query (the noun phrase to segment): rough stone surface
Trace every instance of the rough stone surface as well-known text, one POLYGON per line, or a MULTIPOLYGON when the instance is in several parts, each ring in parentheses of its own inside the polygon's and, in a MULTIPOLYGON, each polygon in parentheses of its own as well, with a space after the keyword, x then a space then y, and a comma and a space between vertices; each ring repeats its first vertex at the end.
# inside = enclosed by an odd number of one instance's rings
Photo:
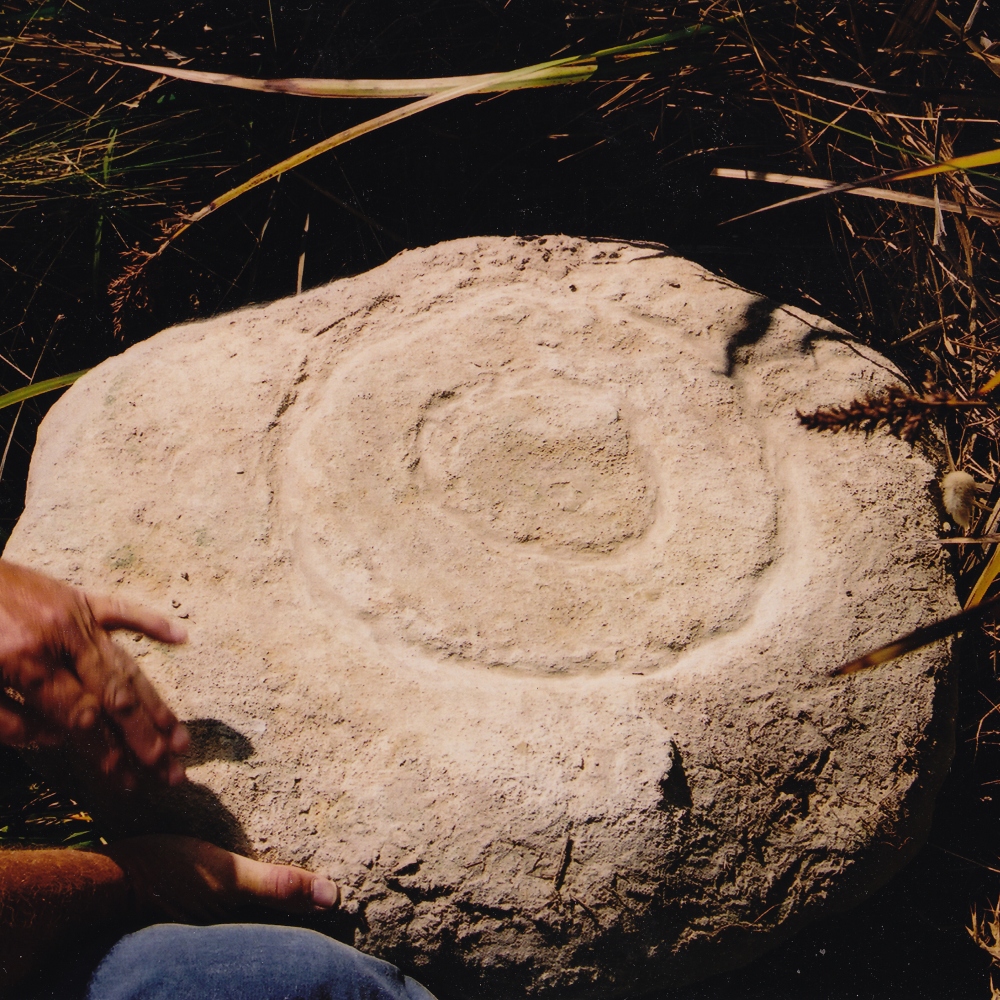
POLYGON ((794 411, 847 400, 898 380, 888 364, 819 320, 759 298, 658 247, 551 237, 544 239, 469 239, 402 254, 377 270, 276 303, 168 330, 98 367, 59 400, 40 430, 26 507, 5 555, 89 588, 112 589, 187 619, 192 642, 176 651, 125 638, 147 672, 197 730, 194 779, 206 787, 179 806, 194 830, 212 808, 228 810, 259 855, 313 866, 343 883, 355 943, 413 970, 441 995, 611 997, 690 979, 748 959, 825 909, 849 905, 889 877, 919 843, 949 752, 950 697, 942 645, 848 680, 828 676, 845 659, 957 607, 939 552, 932 462, 888 435, 819 434, 801 428, 794 411))

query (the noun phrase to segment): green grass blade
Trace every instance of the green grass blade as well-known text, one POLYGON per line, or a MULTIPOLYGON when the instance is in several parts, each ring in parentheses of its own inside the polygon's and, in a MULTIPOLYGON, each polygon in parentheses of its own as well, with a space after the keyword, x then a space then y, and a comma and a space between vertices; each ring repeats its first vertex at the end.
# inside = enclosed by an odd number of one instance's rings
MULTIPOLYGON (((650 51, 659 50, 672 43, 685 41, 699 37, 714 34, 715 26, 703 23, 697 23, 676 31, 646 38, 597 51, 585 58, 597 59, 650 51)), ((740 16, 734 15, 723 19, 720 24, 735 23, 741 20, 740 16)))
MULTIPOLYGON (((483 75, 422 80, 352 81, 325 81, 329 89, 311 92, 308 96, 411 96, 449 83, 447 88, 340 132, 282 160, 219 196, 177 224, 163 237, 155 251, 145 254, 110 285, 116 312, 128 298, 135 281, 146 266, 192 226, 248 192, 341 145, 388 125, 463 96, 479 93, 497 93, 526 88, 577 83, 589 80, 599 69, 599 60, 625 58, 656 54, 674 42, 682 42, 713 31, 711 26, 697 24, 681 30, 617 46, 584 56, 572 55, 509 71, 483 75), (355 86, 362 88, 347 93, 342 88, 355 86)), ((294 83, 298 94, 306 95, 308 87, 325 83, 305 79, 274 81, 252 81, 246 78, 137 64, 117 63, 194 81, 246 87, 259 90, 287 89, 294 83)))
POLYGON ((73 384, 90 369, 85 369, 77 372, 56 377, 36 383, 32 383, 21 388, 0 396, 0 408, 8 407, 45 393, 63 388, 73 384))
MULTIPOLYGON (((251 190, 337 147, 383 127, 460 97, 476 92, 483 83, 477 78, 473 83, 468 83, 403 106, 337 133, 275 164, 212 200, 170 232, 153 256, 158 256, 165 248, 190 227, 251 190)), ((539 64, 525 69, 493 74, 486 84, 502 90, 515 89, 507 84, 515 84, 549 71, 550 64, 539 64)), ((582 63, 576 68, 580 78, 584 79, 596 71, 596 63, 582 63)))

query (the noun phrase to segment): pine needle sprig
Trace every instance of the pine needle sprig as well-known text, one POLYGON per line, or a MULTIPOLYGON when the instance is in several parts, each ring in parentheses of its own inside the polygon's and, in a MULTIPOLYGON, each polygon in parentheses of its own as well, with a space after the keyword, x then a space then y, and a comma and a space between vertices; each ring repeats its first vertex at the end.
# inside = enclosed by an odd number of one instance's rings
POLYGON ((939 390, 919 395, 898 386, 891 386, 884 393, 854 400, 846 406, 832 405, 819 407, 811 413, 795 412, 801 423, 809 429, 837 432, 845 429, 871 433, 881 426, 886 426, 892 434, 908 442, 914 441, 920 434, 929 418, 940 415, 947 410, 988 405, 984 400, 976 399, 971 400, 961 399, 947 392, 939 390))

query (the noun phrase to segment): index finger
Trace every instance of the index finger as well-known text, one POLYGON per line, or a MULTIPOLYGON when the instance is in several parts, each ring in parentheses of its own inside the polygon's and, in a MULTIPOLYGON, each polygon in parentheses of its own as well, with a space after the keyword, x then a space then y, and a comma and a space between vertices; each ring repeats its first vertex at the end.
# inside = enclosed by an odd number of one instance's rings
POLYGON ((94 595, 86 594, 86 600, 96 623, 105 630, 126 629, 140 632, 152 639, 171 644, 179 644, 187 641, 187 632, 180 624, 149 610, 114 596, 94 595))

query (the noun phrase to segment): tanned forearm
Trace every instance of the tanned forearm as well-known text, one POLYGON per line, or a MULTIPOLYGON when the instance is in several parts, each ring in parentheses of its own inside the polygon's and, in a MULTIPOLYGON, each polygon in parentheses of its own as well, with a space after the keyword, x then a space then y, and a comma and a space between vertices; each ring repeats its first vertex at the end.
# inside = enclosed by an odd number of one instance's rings
POLYGON ((4 995, 42 963, 45 956, 59 956, 61 943, 89 932, 98 933, 119 929, 128 931, 133 907, 129 885, 124 871, 115 861, 105 855, 81 850, 48 849, 44 850, 0 850, 0 995, 4 995))

